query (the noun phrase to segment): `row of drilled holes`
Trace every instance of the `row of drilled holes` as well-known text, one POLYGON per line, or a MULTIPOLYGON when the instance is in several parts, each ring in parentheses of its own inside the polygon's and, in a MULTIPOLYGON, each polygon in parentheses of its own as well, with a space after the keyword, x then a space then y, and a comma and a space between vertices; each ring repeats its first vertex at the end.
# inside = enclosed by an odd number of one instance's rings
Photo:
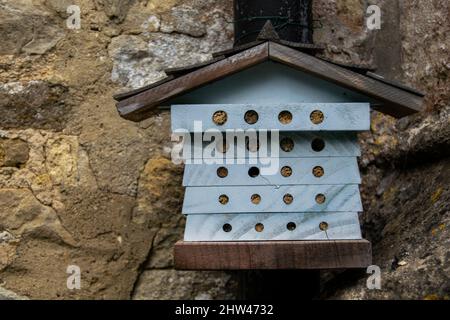
MULTIPOLYGON (((285 194, 283 197, 283 202, 288 205, 292 204, 294 200, 294 197, 290 194, 285 194)), ((223 194, 221 195, 220 195, 218 200, 220 204, 225 205, 229 204, 229 198, 227 195, 223 194)), ((320 194, 316 195, 315 200, 317 204, 324 204, 326 200, 326 196, 323 194, 320 194)), ((260 204, 261 200, 261 196, 257 194, 253 194, 250 199, 252 203, 256 205, 260 204)))
MULTIPOLYGON (((325 172, 322 166, 315 166, 312 171, 312 173, 316 178, 320 178, 324 176, 325 172)), ((292 168, 288 166, 285 166, 281 168, 280 172, 282 176, 287 178, 291 176, 292 176, 293 172, 292 168)), ((219 167, 217 170, 217 176, 220 178, 226 178, 228 175, 228 169, 225 167, 219 167)), ((248 175, 253 178, 259 177, 260 173, 260 172, 259 168, 255 167, 251 167, 248 172, 248 175)))
MULTIPOLYGON (((294 141, 290 138, 286 137, 280 141, 280 146, 281 150, 288 153, 294 150, 295 145, 294 141)), ((325 146, 325 141, 320 138, 315 138, 311 143, 312 150, 316 152, 320 152, 324 150, 325 146)), ((259 140, 255 143, 250 144, 249 140, 247 140, 246 145, 247 149, 251 152, 255 152, 259 151, 259 140)), ((222 153, 227 153, 230 147, 228 143, 224 141, 222 145, 217 145, 218 151, 222 153)))
MULTIPOLYGON (((225 111, 221 110, 215 112, 212 117, 212 121, 217 125, 221 126, 225 124, 228 120, 228 115, 225 111)), ((259 119, 259 114, 253 110, 249 110, 244 114, 244 119, 246 123, 252 125, 257 123, 259 119)), ((279 113, 278 118, 279 122, 284 125, 290 124, 293 120, 293 116, 291 112, 285 110, 279 113)), ((324 120, 324 115, 322 111, 318 110, 314 110, 310 115, 310 119, 312 123, 317 125, 322 123, 324 120)))
MULTIPOLYGON (((288 222, 286 226, 287 230, 292 231, 294 231, 297 227, 297 225, 293 222, 288 222)), ((319 225, 319 229, 322 231, 327 231, 329 227, 328 223, 326 222, 321 222, 319 225)), ((223 231, 227 233, 232 231, 232 225, 227 223, 223 225, 223 231)), ((262 232, 264 229, 264 224, 260 223, 257 223, 255 226, 255 231, 260 232, 262 232)))

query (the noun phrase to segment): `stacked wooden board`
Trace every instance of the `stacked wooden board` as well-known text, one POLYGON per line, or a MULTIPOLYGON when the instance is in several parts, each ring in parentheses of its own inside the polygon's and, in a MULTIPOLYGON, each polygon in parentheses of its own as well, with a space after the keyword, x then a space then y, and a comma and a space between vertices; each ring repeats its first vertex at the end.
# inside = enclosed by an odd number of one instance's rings
POLYGON ((361 182, 357 161, 360 151, 357 141, 357 132, 370 130, 370 109, 367 103, 300 103, 277 105, 172 105, 172 131, 185 133, 183 158, 186 162, 183 184, 186 188, 183 211, 187 218, 184 242, 205 242, 303 240, 360 240, 361 236, 358 214, 362 209, 359 187, 361 182), (254 148, 249 146, 248 137, 255 135, 259 138, 254 148), (218 149, 212 153, 206 152, 216 142, 218 149), (229 139, 214 141, 219 135, 229 139))

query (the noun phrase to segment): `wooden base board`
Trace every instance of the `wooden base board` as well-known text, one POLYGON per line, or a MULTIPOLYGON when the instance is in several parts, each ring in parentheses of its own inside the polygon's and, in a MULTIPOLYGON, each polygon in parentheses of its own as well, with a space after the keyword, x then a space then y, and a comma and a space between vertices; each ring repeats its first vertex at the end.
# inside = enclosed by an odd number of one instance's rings
POLYGON ((275 269, 332 269, 365 268, 372 264, 371 242, 365 240, 343 240, 339 241, 283 241, 239 242, 187 242, 181 241, 176 244, 174 254, 175 268, 179 270, 236 270, 275 269))

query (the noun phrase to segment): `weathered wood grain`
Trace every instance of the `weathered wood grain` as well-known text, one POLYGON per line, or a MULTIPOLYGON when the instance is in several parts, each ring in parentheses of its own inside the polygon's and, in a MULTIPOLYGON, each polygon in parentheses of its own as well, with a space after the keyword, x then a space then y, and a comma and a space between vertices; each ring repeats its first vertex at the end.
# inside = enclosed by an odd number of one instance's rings
POLYGON ((326 49, 326 46, 322 44, 315 44, 303 43, 288 41, 281 39, 282 40, 273 41, 282 45, 300 50, 305 51, 313 51, 311 52, 318 51, 322 51, 326 49))
POLYGON ((325 185, 360 184, 361 180, 356 157, 335 157, 325 158, 286 158, 254 159, 255 164, 248 164, 249 160, 243 160, 244 165, 234 160, 235 164, 226 165, 218 164, 192 164, 186 165, 183 183, 184 186, 257 186, 300 185, 325 185), (324 175, 316 178, 313 174, 313 169, 318 166, 324 168, 324 175), (222 167, 228 169, 228 175, 224 178, 220 178, 217 173, 218 169, 222 167), (259 176, 252 178, 249 173, 251 167, 259 168, 261 173, 259 176), (292 175, 288 177, 284 177, 281 173, 283 167, 290 167, 292 170, 292 175), (269 175, 262 170, 264 168, 273 168, 273 174, 269 175))
MULTIPOLYGON (((284 132, 279 134, 279 141, 289 141, 287 139, 293 143, 293 149, 287 152, 282 149, 278 144, 277 148, 278 152, 277 156, 283 158, 324 157, 359 157, 361 153, 356 133, 352 132, 318 132, 314 133, 306 132, 284 132), (312 146, 314 141, 322 140, 325 147, 321 150, 314 150, 312 146)), ((210 137, 201 144, 194 143, 194 137, 190 133, 190 138, 183 141, 183 160, 191 160, 192 164, 194 159, 210 159, 231 157, 235 159, 247 159, 263 156, 257 152, 250 152, 247 144, 244 139, 233 139, 229 138, 227 143, 226 134, 224 134, 220 142, 210 137), (206 148, 212 144, 215 146, 216 150, 212 153, 206 148), (224 151, 223 144, 226 143, 227 148, 224 151)), ((263 157, 273 157, 277 154, 271 150, 272 140, 269 134, 265 143, 267 147, 267 153, 263 157)), ((262 138, 258 139, 260 147, 264 143, 262 138)))
POLYGON ((155 88, 140 93, 127 99, 118 102, 117 107, 120 115, 125 118, 134 121, 140 121, 146 118, 154 112, 154 109, 169 99, 173 98, 181 94, 192 90, 255 65, 268 59, 268 43, 264 43, 225 59, 217 62, 165 83, 155 88))
POLYGON ((305 185, 301 186, 283 186, 223 187, 187 187, 182 212, 185 214, 201 214, 252 213, 307 212, 362 212, 362 207, 358 185, 305 185), (260 195, 261 200, 259 204, 252 203, 251 199, 254 194, 260 195), (220 195, 226 195, 229 201, 225 205, 219 202, 220 195), (326 200, 321 204, 317 203, 316 198, 317 195, 324 195, 326 200), (291 195, 293 200, 289 205, 284 202, 284 195, 291 195))
POLYGON ((370 107, 368 103, 299 103, 295 104, 269 105, 254 105, 250 104, 240 105, 236 104, 222 105, 176 105, 172 106, 172 132, 179 130, 186 130, 190 132, 204 132, 209 129, 218 130, 224 132, 230 129, 241 129, 293 131, 365 131, 370 129, 370 107), (218 111, 226 111, 228 120, 224 125, 218 125, 213 122, 213 115, 218 111), (244 118, 247 111, 257 111, 259 120, 254 124, 248 124, 244 118), (324 119, 322 123, 314 124, 310 118, 312 112, 317 110, 321 111, 324 115, 324 119), (279 120, 279 114, 284 111, 289 111, 292 115, 292 121, 287 124, 282 124, 279 120), (195 121, 201 123, 201 126, 196 126, 195 121))
POLYGON ((202 62, 195 64, 183 67, 178 67, 166 69, 163 71, 168 75, 170 75, 179 76, 193 71, 212 64, 222 60, 226 58, 225 56, 219 56, 205 62, 202 62))
POLYGON ((258 45, 265 43, 265 41, 256 41, 248 43, 238 46, 234 46, 231 48, 216 52, 212 54, 213 58, 219 57, 222 56, 228 57, 236 54, 249 49, 258 45))
POLYGON ((380 75, 373 72, 368 71, 365 75, 372 78, 382 82, 401 89, 414 94, 421 97, 424 97, 425 95, 424 93, 413 88, 405 85, 396 81, 387 79, 380 75))
POLYGON ((168 75, 167 77, 161 80, 143 87, 135 89, 131 91, 130 91, 119 93, 113 96, 113 98, 117 101, 125 100, 125 99, 129 98, 146 91, 157 87, 161 85, 174 79, 175 77, 172 75, 168 75))
POLYGON ((277 61, 326 80, 356 91, 384 103, 382 105, 373 107, 384 113, 397 117, 403 117, 423 110, 423 101, 422 97, 368 77, 355 73, 338 66, 331 64, 309 55, 276 43, 270 41, 269 48, 269 55, 271 60, 277 61))
POLYGON ((174 252, 175 268, 179 270, 247 270, 270 269, 332 269, 365 268, 372 264, 372 256, 371 243, 365 240, 343 241, 273 241, 251 242, 178 242, 175 246, 174 252))
POLYGON ((354 240, 361 239, 361 235, 358 214, 354 212, 328 212, 326 213, 308 213, 248 214, 190 215, 187 216, 186 228, 184 237, 184 241, 238 241, 297 240, 354 240), (320 224, 324 222, 328 224, 328 229, 324 231, 320 229, 320 224), (231 225, 231 231, 228 232, 224 231, 224 225, 231 225), (257 224, 262 225, 263 229, 260 233, 255 228, 257 224), (293 224, 296 226, 294 230, 288 230, 288 224, 293 224))

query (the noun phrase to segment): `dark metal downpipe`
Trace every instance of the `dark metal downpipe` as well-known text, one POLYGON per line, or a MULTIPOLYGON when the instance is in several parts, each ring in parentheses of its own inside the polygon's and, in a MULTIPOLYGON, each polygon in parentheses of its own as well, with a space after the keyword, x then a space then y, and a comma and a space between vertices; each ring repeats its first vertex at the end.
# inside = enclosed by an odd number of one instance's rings
POLYGON ((235 40, 234 45, 236 46, 255 41, 267 20, 270 20, 276 31, 282 40, 311 44, 313 43, 313 35, 312 0, 234 0, 234 16, 235 40))

